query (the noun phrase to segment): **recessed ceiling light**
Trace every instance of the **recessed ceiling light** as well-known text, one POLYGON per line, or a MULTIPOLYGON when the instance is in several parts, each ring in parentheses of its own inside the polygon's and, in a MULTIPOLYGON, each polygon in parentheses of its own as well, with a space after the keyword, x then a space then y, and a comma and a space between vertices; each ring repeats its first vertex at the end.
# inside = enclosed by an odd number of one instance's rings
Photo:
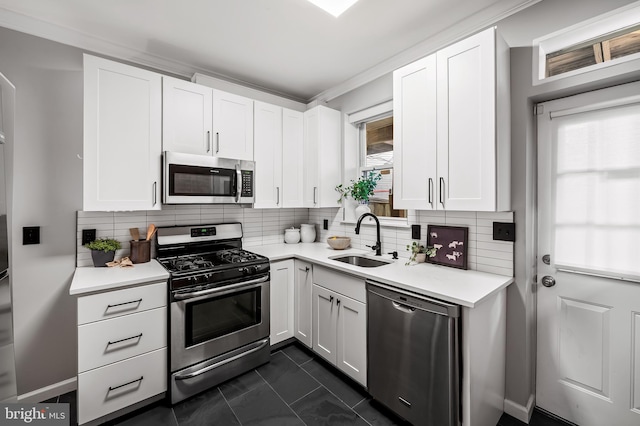
POLYGON ((339 16, 359 0, 308 0, 313 4, 324 10, 335 17, 339 16))

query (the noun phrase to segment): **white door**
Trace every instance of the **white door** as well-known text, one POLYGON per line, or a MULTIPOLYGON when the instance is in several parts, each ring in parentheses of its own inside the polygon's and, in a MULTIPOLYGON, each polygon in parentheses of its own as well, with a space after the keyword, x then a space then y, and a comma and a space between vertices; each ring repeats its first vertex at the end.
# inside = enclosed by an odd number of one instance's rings
POLYGON ((292 110, 283 108, 282 115, 282 207, 288 208, 295 207, 303 207, 303 180, 304 162, 303 152, 304 130, 304 117, 302 112, 292 110))
POLYGON ((270 343, 273 345, 294 336, 293 312, 294 298, 294 260, 284 260, 286 261, 274 262, 271 265, 270 302, 270 343))
POLYGON ((313 350, 335 365, 336 363, 336 325, 337 315, 336 298, 334 293, 320 286, 313 285, 312 295, 313 305, 312 309, 313 313, 313 350))
POLYGON ((436 55, 434 54, 395 71, 393 75, 394 109, 394 152, 393 209, 414 209, 431 210, 436 209, 437 157, 436 106, 436 55))
POLYGON ((635 83, 579 95, 542 104, 542 114, 538 116, 538 213, 537 362, 536 401, 538 406, 581 426, 622 425, 640 425, 640 249, 640 143, 640 83, 635 83))
POLYGON ((256 163, 255 176, 255 199, 254 208, 281 208, 283 195, 282 184, 282 152, 283 148, 282 141, 283 130, 282 125, 282 107, 256 101, 254 101, 254 128, 255 132, 254 145, 254 155, 256 163))
POLYGON ((162 130, 161 75, 153 72, 84 54, 84 93, 83 210, 88 211, 138 210, 160 210, 160 180, 161 174, 162 130))
POLYGON ((248 98, 225 92, 219 90, 213 89, 213 134, 212 149, 213 155, 218 157, 253 161, 254 157, 253 152, 253 100, 248 98))
POLYGON ((311 264, 303 261, 295 260, 294 315, 294 319, 295 337, 307 346, 312 348, 312 268, 311 264))
POLYGON ((366 304, 352 299, 345 296, 337 295, 338 318, 337 321, 337 366, 354 379, 366 387, 366 361, 367 357, 366 334, 367 323, 366 318, 366 304))
POLYGON ((438 209, 455 210, 496 211, 496 92, 495 29, 491 28, 437 52, 437 116, 438 209))
POLYGON ((163 151, 169 151, 205 155, 211 155, 212 143, 212 89, 208 87, 175 78, 163 76, 163 91, 162 95, 163 109, 163 151))

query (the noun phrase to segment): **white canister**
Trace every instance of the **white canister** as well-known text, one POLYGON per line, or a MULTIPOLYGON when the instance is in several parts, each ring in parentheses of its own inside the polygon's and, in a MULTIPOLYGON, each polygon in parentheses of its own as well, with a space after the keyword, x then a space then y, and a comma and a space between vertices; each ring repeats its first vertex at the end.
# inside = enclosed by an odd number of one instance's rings
POLYGON ((315 242, 316 236, 315 224, 301 224, 301 229, 300 233, 301 237, 301 241, 304 243, 311 243, 315 242))
POLYGON ((290 244, 294 244, 299 243, 301 238, 300 229, 292 227, 291 228, 285 229, 284 242, 290 244))

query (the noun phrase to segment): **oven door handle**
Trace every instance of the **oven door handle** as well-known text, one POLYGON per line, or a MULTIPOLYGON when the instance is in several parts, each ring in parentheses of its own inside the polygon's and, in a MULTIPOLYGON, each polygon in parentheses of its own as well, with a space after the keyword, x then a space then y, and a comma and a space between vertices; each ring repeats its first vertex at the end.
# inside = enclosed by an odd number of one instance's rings
POLYGON ((225 294, 245 287, 249 287, 253 286, 256 287, 260 284, 269 280, 269 274, 261 278, 247 281, 239 283, 217 288, 193 292, 186 293, 182 293, 174 294, 173 296, 175 300, 182 300, 191 299, 203 296, 206 296, 214 294, 225 294))
POLYGON ((229 358, 205 367, 196 371, 182 375, 178 375, 174 376, 175 380, 184 380, 192 378, 203 374, 214 369, 226 364, 234 361, 240 358, 251 354, 260 350, 270 342, 268 338, 256 343, 258 344, 258 346, 229 358))

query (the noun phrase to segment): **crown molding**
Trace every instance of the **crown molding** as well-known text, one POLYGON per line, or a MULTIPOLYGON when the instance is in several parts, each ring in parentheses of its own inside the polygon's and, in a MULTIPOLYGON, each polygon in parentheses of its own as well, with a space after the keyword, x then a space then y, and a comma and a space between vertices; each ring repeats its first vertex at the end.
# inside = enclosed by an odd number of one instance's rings
POLYGON ((508 17, 543 0, 512 0, 507 2, 498 2, 469 17, 462 20, 451 26, 446 30, 434 35, 419 43, 384 61, 334 87, 324 91, 310 99, 309 102, 322 103, 328 102, 389 73, 401 67, 424 57, 440 49, 480 31, 508 17))
POLYGON ((302 99, 280 92, 206 69, 158 55, 151 54, 142 50, 123 45, 82 32, 0 7, 0 26, 9 29, 28 34, 81 49, 85 51, 114 58, 155 69, 159 71, 190 80, 197 73, 281 97, 298 102, 307 103, 308 99, 302 99))

